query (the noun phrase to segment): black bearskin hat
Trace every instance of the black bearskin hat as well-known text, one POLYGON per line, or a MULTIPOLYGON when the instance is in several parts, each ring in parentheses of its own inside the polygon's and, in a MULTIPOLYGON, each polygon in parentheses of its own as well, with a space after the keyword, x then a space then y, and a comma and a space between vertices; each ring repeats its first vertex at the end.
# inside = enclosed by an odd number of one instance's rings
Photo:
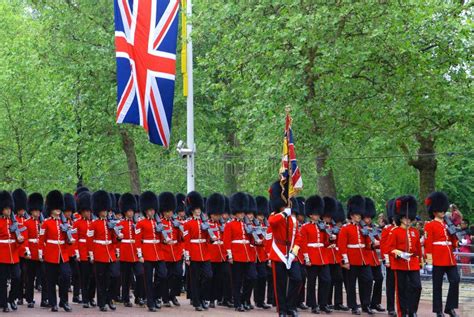
POLYGON ((28 212, 30 212, 36 210, 42 212, 44 207, 44 201, 43 196, 39 193, 35 192, 35 193, 30 194, 27 201, 27 206, 28 212))
POLYGON ((49 216, 51 211, 54 210, 59 210, 63 211, 65 206, 64 198, 62 193, 61 192, 57 190, 53 190, 48 193, 46 197, 45 206, 46 204, 45 213, 48 218, 49 216))
POLYGON ((364 215, 365 211, 365 198, 360 195, 355 195, 351 197, 350 197, 347 203, 347 218, 350 218, 351 215, 354 214, 364 215))
POLYGON ((15 189, 12 193, 12 197, 14 202, 14 206, 13 210, 15 214, 19 211, 22 210, 27 210, 27 196, 26 192, 22 189, 18 188, 20 189, 15 189))
POLYGON ((110 211, 112 207, 111 196, 110 194, 103 190, 98 190, 92 194, 92 200, 91 205, 92 211, 96 214, 103 211, 110 211))
POLYGON ((162 213, 168 211, 172 211, 174 212, 176 208, 176 198, 174 194, 170 192, 163 192, 159 194, 158 198, 159 212, 162 213))
POLYGON ((417 203, 416 198, 410 195, 405 195, 407 196, 402 196, 396 199, 395 202, 395 214, 394 216, 398 226, 400 221, 403 217, 407 217, 411 220, 415 220, 417 213, 417 203))
POLYGON ((300 206, 298 201, 297 198, 293 197, 290 198, 291 204, 291 213, 296 215, 300 215, 300 214, 304 215, 304 212, 302 211, 300 211, 300 206))
POLYGON ((386 202, 386 211, 387 219, 390 225, 391 224, 393 223, 394 210, 394 207, 395 199, 391 199, 386 202))
POLYGON ((370 218, 374 218, 376 214, 376 209, 374 201, 371 198, 367 197, 365 199, 365 211, 363 215, 363 217, 370 218))
POLYGON ((214 214, 218 214, 218 215, 223 213, 225 206, 225 200, 223 196, 221 194, 217 193, 212 193, 208 198, 206 202, 206 211, 209 215, 214 214))
POLYGON ((176 213, 187 210, 186 209, 185 206, 185 201, 186 197, 185 195, 181 193, 177 193, 176 196, 176 207, 175 211, 176 213))
POLYGON ((232 214, 235 214, 241 212, 247 212, 249 209, 249 199, 246 193, 241 192, 237 192, 233 194, 232 194, 229 200, 230 204, 230 210, 232 214))
POLYGON ((269 197, 271 209, 271 211, 280 212, 280 209, 283 208, 287 207, 287 205, 281 196, 282 192, 282 189, 279 181, 275 181, 271 186, 269 190, 269 197))
POLYGON ((434 212, 446 212, 449 208, 449 200, 447 196, 444 192, 432 192, 425 200, 425 205, 427 209, 427 211, 429 215, 433 220, 434 217, 434 212))
POLYGON ((312 195, 306 200, 305 209, 306 216, 313 215, 318 215, 322 216, 324 212, 325 205, 323 200, 320 196, 316 195, 312 195))
POLYGON ((255 217, 257 214, 257 206, 255 198, 252 195, 248 194, 247 193, 248 201, 248 208, 246 212, 247 213, 252 213, 255 217))
POLYGON ((75 199, 73 195, 69 193, 65 193, 64 196, 64 200, 65 204, 64 211, 72 211, 73 213, 76 212, 76 203, 75 199))
POLYGON ((0 212, 7 208, 9 208, 13 210, 14 206, 14 204, 13 199, 11 195, 8 191, 3 190, 1 191, 0 192, 0 212))
POLYGON ((155 193, 151 191, 145 191, 140 195, 139 202, 140 210, 143 214, 144 213, 148 210, 153 209, 156 213, 159 209, 158 202, 158 199, 155 193))
POLYGON ((78 187, 75 192, 75 195, 76 199, 77 199, 79 195, 83 192, 90 192, 88 188, 84 186, 80 186, 82 187, 78 187))
POLYGON ((323 199, 324 207, 323 216, 328 216, 332 218, 334 218, 334 217, 337 212, 337 201, 333 197, 325 196, 323 199))
POLYGON ((295 198, 298 204, 298 211, 299 215, 301 215, 305 216, 305 204, 306 200, 303 196, 299 196, 295 198))
POLYGON ((224 213, 229 214, 230 214, 230 200, 228 196, 224 196, 225 202, 224 213))
POLYGON ((92 194, 88 191, 82 191, 77 197, 77 210, 79 213, 83 211, 91 211, 92 209, 92 205, 91 207, 92 201, 92 194))
POLYGON ((204 209, 204 202, 202 197, 200 193, 196 191, 192 191, 187 194, 185 201, 186 211, 186 213, 190 216, 195 209, 200 209, 202 212, 204 209))
POLYGON ((118 205, 119 205, 119 209, 122 214, 124 214, 129 210, 133 210, 134 214, 138 210, 137 203, 136 199, 134 195, 130 193, 125 193, 120 196, 120 197, 118 205))
POLYGON ((346 217, 343 204, 339 201, 337 201, 337 211, 333 217, 333 219, 336 223, 339 222, 344 222, 344 221, 346 217))
POLYGON ((261 214, 268 218, 269 215, 269 208, 268 199, 263 196, 257 196, 256 198, 257 210, 257 214, 261 214))
POLYGON ((111 205, 110 210, 111 211, 115 213, 117 213, 117 203, 116 198, 114 194, 115 193, 109 193, 111 205))

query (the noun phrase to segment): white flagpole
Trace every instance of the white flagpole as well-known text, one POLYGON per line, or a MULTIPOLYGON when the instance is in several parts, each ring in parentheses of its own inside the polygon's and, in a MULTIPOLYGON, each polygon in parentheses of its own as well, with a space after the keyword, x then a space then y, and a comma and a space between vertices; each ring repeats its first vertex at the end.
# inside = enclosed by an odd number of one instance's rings
POLYGON ((187 27, 186 25, 187 33, 187 54, 186 58, 187 62, 188 89, 187 102, 187 147, 192 151, 187 157, 187 192, 193 191, 195 189, 194 166, 195 145, 194 142, 194 115, 193 92, 193 53, 191 36, 192 34, 192 26, 191 22, 192 10, 192 5, 191 0, 187 0, 186 11, 187 19, 187 27))

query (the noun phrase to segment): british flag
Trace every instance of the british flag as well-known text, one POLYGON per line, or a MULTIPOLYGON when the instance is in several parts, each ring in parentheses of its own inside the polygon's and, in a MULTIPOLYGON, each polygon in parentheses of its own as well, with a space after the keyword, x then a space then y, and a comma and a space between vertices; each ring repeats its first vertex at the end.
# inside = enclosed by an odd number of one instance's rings
POLYGON ((174 88, 176 68, 176 53, 178 22, 179 0, 114 0, 115 18, 115 37, 117 68, 117 111, 116 122, 140 125, 147 131, 151 142, 168 147, 169 143, 173 108, 174 88))

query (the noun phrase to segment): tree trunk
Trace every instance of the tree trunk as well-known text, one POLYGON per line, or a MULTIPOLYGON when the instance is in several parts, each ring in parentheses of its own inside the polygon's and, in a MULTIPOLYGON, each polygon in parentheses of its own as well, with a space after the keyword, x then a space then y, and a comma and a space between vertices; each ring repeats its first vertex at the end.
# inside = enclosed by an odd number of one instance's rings
MULTIPOLYGON (((418 135, 415 137, 419 144, 416 160, 410 160, 409 164, 419 171, 419 197, 422 202, 431 192, 435 191, 436 183, 436 178, 437 160, 435 154, 435 138, 432 136, 425 137, 418 135)), ((425 209, 424 204, 420 204, 420 213, 425 219, 428 216, 425 209)))
POLYGON ((328 153, 327 149, 322 149, 324 150, 319 151, 316 160, 316 168, 318 176, 317 177, 317 185, 319 194, 323 197, 328 196, 336 198, 336 187, 333 172, 331 168, 327 168, 326 164, 328 157, 328 153))
POLYGON ((126 155, 129 174, 130 179, 131 193, 139 195, 141 192, 141 188, 140 184, 139 171, 135 149, 133 140, 130 136, 127 131, 124 127, 119 127, 121 137, 122 141, 122 147, 126 155))

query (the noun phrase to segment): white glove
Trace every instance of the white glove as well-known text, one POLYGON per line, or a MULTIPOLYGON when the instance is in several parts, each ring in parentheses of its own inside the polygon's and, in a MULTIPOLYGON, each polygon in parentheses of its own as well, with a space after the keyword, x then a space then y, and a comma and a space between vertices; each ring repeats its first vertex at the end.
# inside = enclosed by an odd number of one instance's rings
POLYGON ((411 253, 403 252, 400 254, 400 258, 405 259, 403 260, 409 261, 412 255, 411 253))
POLYGON ((460 246, 464 246, 468 244, 468 243, 467 239, 462 239, 459 244, 460 246))
POLYGON ((79 250, 76 249, 75 251, 75 255, 78 260, 80 260, 80 255, 79 250))
POLYGON ((93 263, 94 261, 94 256, 92 251, 89 251, 89 259, 90 263, 93 263))
POLYGON ((287 260, 286 266, 288 270, 290 269, 293 261, 296 257, 293 253, 290 253, 287 260))
POLYGON ((285 208, 283 212, 286 216, 290 216, 291 214, 291 208, 285 208))
POLYGON ((44 259, 43 258, 43 250, 38 250, 38 255, 40 263, 41 261, 42 263, 44 259))

